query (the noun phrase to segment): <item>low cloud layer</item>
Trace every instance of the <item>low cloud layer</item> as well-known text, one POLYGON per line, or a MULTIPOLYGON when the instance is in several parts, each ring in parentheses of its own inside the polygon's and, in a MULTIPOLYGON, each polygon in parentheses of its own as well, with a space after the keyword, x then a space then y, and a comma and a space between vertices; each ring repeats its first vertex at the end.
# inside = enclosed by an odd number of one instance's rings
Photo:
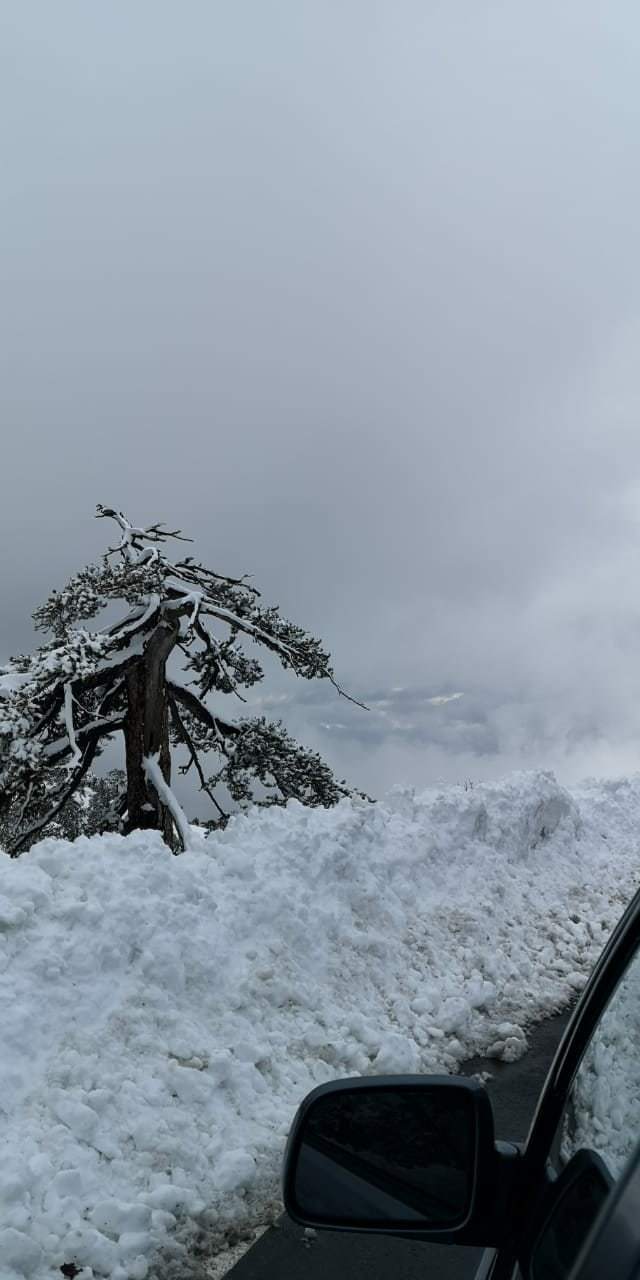
POLYGON ((565 778, 636 769, 640 728, 638 564, 640 549, 640 263, 637 250, 640 17, 630 0, 607 10, 593 0, 531 6, 417 3, 300 6, 284 0, 223 9, 197 2, 186 19, 174 6, 142 0, 135 5, 14 8, 2 15, 0 95, 5 130, 0 404, 3 418, 3 489, 0 510, 0 659, 35 643, 28 616, 49 590, 103 550, 104 527, 91 521, 96 501, 121 506, 138 522, 166 519, 193 535, 201 559, 231 574, 251 571, 268 600, 328 642, 341 684, 372 707, 365 713, 333 695, 270 675, 275 711, 359 785, 378 791, 395 782, 489 776, 507 768, 548 766, 565 778))

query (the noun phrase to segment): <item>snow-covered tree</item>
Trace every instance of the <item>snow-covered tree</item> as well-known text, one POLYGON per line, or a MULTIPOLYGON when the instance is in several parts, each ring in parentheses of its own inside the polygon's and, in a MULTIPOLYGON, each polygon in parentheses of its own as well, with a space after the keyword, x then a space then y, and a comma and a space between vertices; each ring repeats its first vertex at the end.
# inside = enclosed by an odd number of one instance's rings
POLYGON ((189 556, 171 561, 166 546, 168 540, 191 541, 157 523, 144 528, 133 525, 122 512, 98 505, 96 517, 114 520, 120 532, 118 545, 108 549, 100 564, 86 567, 33 614, 35 626, 53 637, 32 655, 14 657, 0 672, 0 807, 20 804, 21 824, 10 852, 19 852, 47 827, 82 783, 105 742, 120 731, 124 738, 127 792, 121 803, 122 831, 157 826, 174 849, 187 847, 190 827, 171 787, 171 748, 183 748, 182 773, 193 769, 221 824, 228 816, 222 800, 228 795, 240 808, 254 802, 273 805, 295 797, 305 804, 330 806, 350 793, 344 781, 338 782, 320 756, 295 743, 282 724, 258 716, 234 720, 220 713, 220 695, 232 695, 246 701, 242 692, 264 678, 259 659, 243 646, 263 647, 298 677, 328 679, 343 697, 322 643, 282 617, 277 607, 266 607, 246 577, 231 578, 206 567, 189 556), (128 606, 124 616, 96 630, 86 625, 115 603, 128 606), (181 659, 181 675, 166 670, 169 657, 181 659))
MULTIPOLYGON (((93 835, 119 829, 120 815, 119 807, 126 792, 126 775, 122 769, 113 769, 103 776, 89 772, 64 804, 38 833, 41 838, 50 837, 74 840, 81 835, 93 835)), ((24 804, 15 799, 0 815, 0 849, 10 849, 17 840, 24 824, 24 804)), ((30 806, 29 823, 48 814, 51 808, 50 796, 61 790, 67 775, 64 766, 52 766, 47 775, 47 787, 39 807, 34 801, 30 806)))

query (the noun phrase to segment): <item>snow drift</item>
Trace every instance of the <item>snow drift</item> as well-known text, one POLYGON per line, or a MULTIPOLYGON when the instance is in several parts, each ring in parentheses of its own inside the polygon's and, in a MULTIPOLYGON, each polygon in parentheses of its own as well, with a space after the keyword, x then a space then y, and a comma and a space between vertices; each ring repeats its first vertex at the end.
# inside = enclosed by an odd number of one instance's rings
POLYGON ((285 1137, 297 1103, 317 1082, 358 1073, 451 1071, 476 1052, 514 1059, 525 1050, 527 1024, 565 1005, 581 986, 616 919, 640 882, 640 779, 587 784, 568 793, 547 773, 514 775, 502 783, 414 792, 399 787, 377 805, 345 800, 332 810, 306 809, 292 801, 286 809, 254 810, 176 859, 153 833, 42 842, 17 861, 0 854, 0 1263, 2 1279, 59 1280, 61 1266, 75 1264, 84 1279, 143 1280, 148 1275, 191 1274, 189 1260, 234 1225, 263 1220, 277 1203, 279 1168, 285 1137))

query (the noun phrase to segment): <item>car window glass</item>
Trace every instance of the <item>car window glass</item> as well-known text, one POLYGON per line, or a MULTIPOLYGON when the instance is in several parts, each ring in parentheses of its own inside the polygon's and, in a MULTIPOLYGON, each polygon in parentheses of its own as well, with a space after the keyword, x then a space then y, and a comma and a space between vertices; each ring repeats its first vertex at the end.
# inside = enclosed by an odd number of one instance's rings
POLYGON ((580 1064, 572 1085, 562 1119, 556 1147, 556 1167, 562 1167, 580 1150, 591 1150, 599 1155, 615 1180, 620 1176, 640 1137, 640 956, 636 954, 612 996, 598 1024, 580 1064))
POLYGON ((552 1199, 524 1271, 528 1280, 567 1280, 578 1253, 597 1213, 597 1204, 608 1198, 607 1182, 613 1187, 622 1174, 640 1138, 640 951, 632 958, 596 1026, 574 1076, 550 1153, 550 1160, 557 1176, 573 1179, 576 1168, 584 1169, 585 1176, 566 1199, 559 1182, 557 1199, 552 1199), (602 1169, 599 1181, 601 1185, 595 1202, 590 1193, 589 1170, 602 1169))

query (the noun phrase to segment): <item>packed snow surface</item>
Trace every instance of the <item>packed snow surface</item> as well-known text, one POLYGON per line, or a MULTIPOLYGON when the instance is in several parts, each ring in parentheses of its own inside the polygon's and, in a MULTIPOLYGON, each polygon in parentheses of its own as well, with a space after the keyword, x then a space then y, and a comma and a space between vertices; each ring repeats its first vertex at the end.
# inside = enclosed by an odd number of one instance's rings
POLYGON ((193 828, 193 849, 174 858, 155 833, 44 841, 15 861, 0 853, 0 1277, 60 1280, 61 1273, 126 1280, 195 1274, 193 1260, 228 1230, 265 1221, 277 1204, 279 1169, 287 1130, 301 1097, 320 1081, 362 1073, 450 1071, 479 1051, 513 1061, 526 1049, 526 1025, 567 1003, 581 986, 614 923, 638 885, 640 864, 640 777, 564 790, 549 773, 514 775, 500 783, 413 792, 397 788, 379 803, 343 801, 334 809, 257 809, 206 839, 193 828))

